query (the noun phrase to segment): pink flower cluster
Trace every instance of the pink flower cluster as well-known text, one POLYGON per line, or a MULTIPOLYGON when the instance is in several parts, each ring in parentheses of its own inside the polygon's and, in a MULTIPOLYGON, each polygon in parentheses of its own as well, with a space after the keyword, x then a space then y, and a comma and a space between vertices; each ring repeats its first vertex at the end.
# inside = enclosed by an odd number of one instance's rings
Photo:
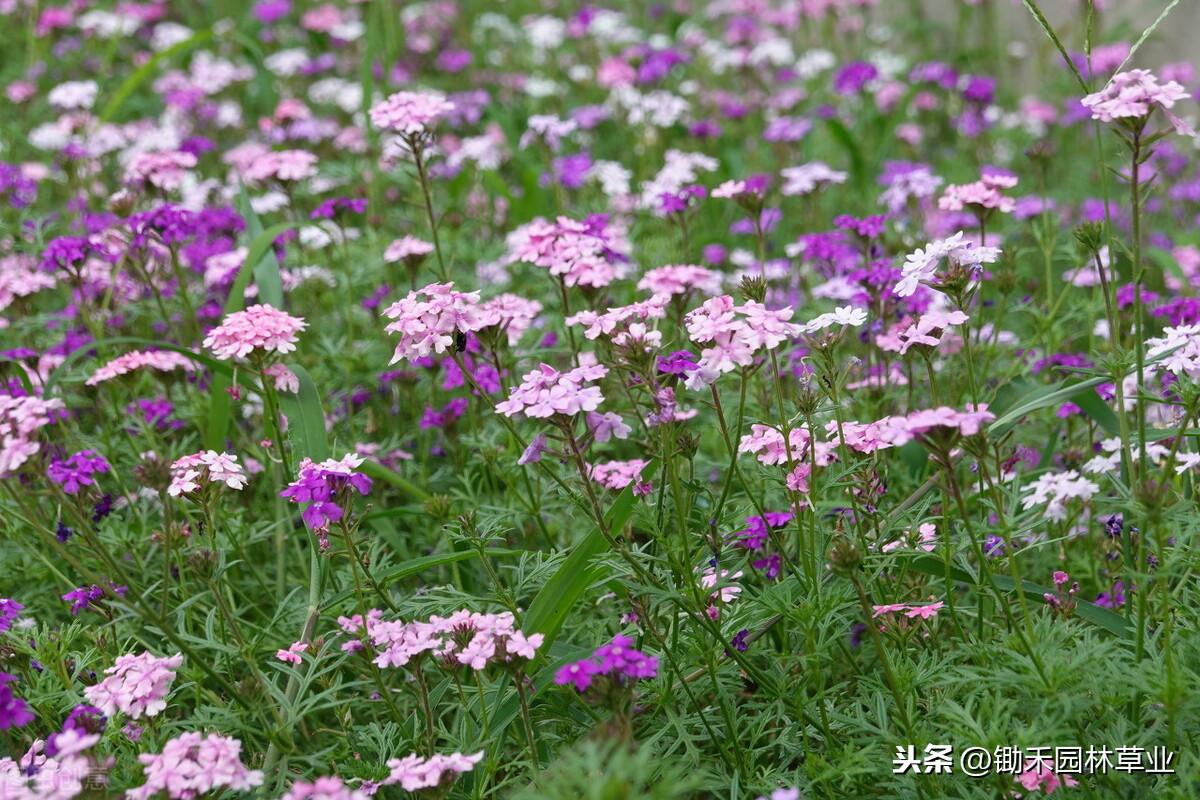
POLYGON ((131 184, 148 184, 164 191, 172 191, 178 189, 183 183, 189 171, 198 164, 195 154, 182 151, 167 151, 165 152, 146 152, 135 155, 126 168, 125 181, 131 184))
POLYGON ((1135 69, 1114 75, 1103 89, 1082 98, 1081 104, 1091 112, 1092 118, 1107 123, 1119 119, 1138 119, 1148 117, 1156 106, 1170 110, 1177 101, 1186 99, 1190 96, 1181 85, 1173 80, 1160 84, 1156 76, 1148 70, 1135 69))
POLYGON ((485 314, 484 307, 480 305, 479 292, 464 293, 454 290, 454 283, 433 283, 417 291, 412 291, 404 298, 394 303, 383 312, 384 316, 392 320, 384 329, 389 333, 398 333, 400 337, 390 363, 406 360, 412 361, 436 353, 441 354, 454 345, 455 335, 477 331, 498 321, 498 314, 485 314))
POLYGON ((261 182, 273 179, 280 182, 293 182, 307 179, 316 175, 317 156, 307 151, 306 150, 267 151, 259 155, 247 164, 242 171, 242 179, 251 182, 261 182))
POLYGON ((752 364, 755 353, 761 349, 772 349, 802 332, 802 326, 788 322, 793 313, 791 306, 772 311, 759 302, 749 301, 739 307, 731 296, 723 295, 709 300, 686 315, 685 322, 688 333, 693 342, 711 345, 702 351, 698 369, 689 376, 687 383, 689 388, 701 388, 710 384, 721 374, 752 364))
POLYGON ((566 325, 584 325, 586 338, 593 340, 602 336, 610 336, 615 344, 622 346, 640 344, 648 348, 657 347, 661 344, 662 334, 648 328, 644 321, 665 318, 669 295, 655 295, 649 299, 620 307, 610 307, 603 314, 590 310, 582 311, 565 319, 566 325))
POLYGON ((208 793, 221 790, 247 791, 263 784, 263 773, 258 770, 248 770, 241 760, 241 741, 216 734, 204 735, 198 732, 186 732, 167 741, 160 754, 147 753, 139 755, 139 760, 145 767, 145 784, 128 791, 126 797, 130 800, 148 800, 161 792, 174 800, 192 800, 208 793))
POLYGON ((1004 214, 1014 211, 1016 200, 1003 194, 1003 190, 1015 187, 1018 181, 1017 177, 996 173, 988 173, 983 175, 979 181, 965 184, 947 186, 938 202, 938 207, 943 210, 958 211, 968 208, 979 210, 997 210, 1004 214))
POLYGON ((924 605, 905 603, 890 604, 873 606, 873 616, 877 618, 889 614, 902 613, 906 618, 927 620, 936 617, 938 613, 944 606, 944 601, 938 601, 933 603, 924 605))
POLYGON ((365 792, 346 785, 341 778, 335 776, 319 777, 313 782, 296 781, 287 792, 279 800, 369 800, 369 795, 365 792))
POLYGON ((641 474, 648 462, 636 459, 627 461, 612 461, 588 466, 588 473, 590 478, 606 488, 614 490, 620 490, 640 479, 641 474))
MULTIPOLYGON (((994 420, 996 416, 988 411, 985 403, 976 407, 969 404, 963 412, 946 406, 916 411, 904 416, 889 416, 870 423, 845 422, 841 427, 841 435, 848 447, 862 453, 869 453, 900 446, 936 428, 956 429, 962 436, 971 436, 980 432, 985 424, 994 420)), ((838 423, 831 422, 826 425, 827 432, 836 441, 838 434, 838 423)))
POLYGON ((139 654, 128 654, 118 657, 114 666, 105 670, 106 678, 98 684, 85 688, 84 694, 88 701, 99 708, 109 717, 120 711, 132 719, 155 716, 166 708, 166 698, 176 675, 176 669, 182 664, 183 658, 181 654, 159 658, 146 651, 139 654))
POLYGON ((36 396, 15 397, 10 395, 0 395, 0 476, 7 476, 18 469, 40 451, 40 444, 33 438, 37 430, 48 425, 65 412, 64 402, 58 399, 45 400, 36 396))
POLYGON ((604 399, 599 387, 587 385, 604 377, 608 372, 607 367, 597 364, 581 366, 566 372, 561 372, 546 364, 541 364, 539 368, 524 375, 521 385, 511 388, 509 398, 495 405, 498 412, 510 417, 520 414, 530 418, 546 418, 555 415, 573 416, 578 413, 596 410, 604 399))
POLYGON ((541 303, 510 293, 505 293, 485 302, 483 306, 483 314, 489 325, 497 325, 505 332, 510 345, 516 345, 521 337, 531 326, 543 308, 541 303))
POLYGON ((421 259, 433 252, 435 248, 432 244, 412 236, 406 236, 390 243, 384 252, 384 260, 389 263, 393 263, 413 259, 421 259))
POLYGON ((100 735, 75 728, 69 728, 52 736, 54 755, 49 754, 46 740, 37 739, 19 761, 6 757, 0 759, 0 800, 70 800, 82 794, 93 779, 104 781, 101 769, 84 753, 100 740, 100 735))
POLYGON ((696 292, 706 295, 717 295, 722 289, 722 274, 698 265, 685 264, 683 265, 668 265, 648 270, 637 284, 639 290, 648 291, 655 295, 675 296, 696 292))
POLYGON ((177 369, 193 372, 196 368, 196 362, 181 353, 165 350, 135 350, 114 358, 97 369, 93 373, 86 381, 86 385, 94 386, 140 369, 152 369, 165 372, 177 369))
POLYGON ((413 792, 421 789, 438 787, 453 780, 460 774, 472 771, 474 766, 483 758, 484 753, 482 751, 468 756, 458 752, 447 755, 436 754, 425 758, 414 753, 402 759, 392 759, 387 762, 390 772, 383 785, 398 785, 406 791, 413 792))
MULTIPOLYGON (((35 260, 23 254, 14 254, 0 258, 0 310, 7 309, 16 299, 28 296, 44 289, 52 288, 58 283, 53 274, 38 269, 35 260)), ((4 325, 0 321, 0 328, 4 325)))
POLYGON ((423 92, 401 91, 372 106, 369 113, 372 124, 378 129, 397 133, 408 136, 415 136, 426 132, 437 121, 455 109, 455 105, 439 92, 423 92))
MULTIPOLYGON (((764 466, 785 465, 789 464, 789 449, 792 463, 804 462, 808 460, 808 450, 812 437, 806 427, 791 428, 788 443, 789 447, 785 447, 783 434, 778 430, 769 426, 755 423, 751 425, 751 433, 742 436, 738 449, 738 454, 752 454, 764 466)), ((815 455, 818 466, 828 465, 833 459, 834 444, 818 441, 815 445, 815 455)))
POLYGON ((914 322, 902 323, 892 326, 887 332, 876 337, 876 343, 883 351, 906 354, 911 347, 919 345, 936 348, 945 340, 951 326, 960 325, 968 321, 968 316, 961 311, 955 310, 950 312, 932 311, 922 315, 914 322))
POLYGON ((175 497, 188 493, 199 491, 202 485, 221 482, 231 489, 240 490, 245 488, 247 477, 235 454, 207 450, 178 458, 171 466, 171 482, 167 490, 169 495, 175 497))
MULTIPOLYGON (((385 621, 379 611, 369 612, 366 624, 366 634, 377 653, 374 662, 378 667, 402 667, 426 653, 439 658, 443 664, 467 666, 479 672, 490 663, 510 663, 514 658, 533 659, 544 640, 543 634, 537 633, 527 636, 515 627, 515 619, 511 611, 494 614, 461 610, 445 618, 434 615, 426 621, 385 621)), ((363 622, 360 615, 337 619, 343 630, 356 636, 362 633, 363 622)), ((355 640, 344 645, 343 649, 356 650, 362 642, 355 640)))
POLYGON ((627 273, 630 247, 623 230, 601 215, 596 215, 583 222, 560 216, 555 223, 540 218, 516 229, 508 237, 507 263, 526 262, 548 270, 553 277, 561 277, 567 286, 605 287, 627 273))
POLYGON ((265 304, 259 304, 228 315, 219 326, 210 331, 202 345, 212 351, 217 358, 222 360, 241 359, 252 353, 274 353, 283 355, 294 351, 298 333, 308 327, 304 320, 265 304))

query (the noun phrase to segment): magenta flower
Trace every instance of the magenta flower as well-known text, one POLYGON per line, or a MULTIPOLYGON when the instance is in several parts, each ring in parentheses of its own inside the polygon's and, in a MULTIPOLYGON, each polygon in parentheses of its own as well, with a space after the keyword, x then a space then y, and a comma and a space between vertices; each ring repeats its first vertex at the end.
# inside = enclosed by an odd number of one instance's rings
POLYGON ((26 725, 34 720, 35 716, 29 708, 28 704, 21 698, 15 695, 10 684, 18 680, 16 676, 0 671, 0 730, 5 730, 26 725))
POLYGON ((608 643, 596 649, 590 658, 564 665, 557 670, 554 681, 556 685, 573 685, 580 693, 589 688, 597 677, 606 676, 615 683, 620 684, 656 677, 658 669, 658 659, 633 648, 633 638, 618 634, 608 643))
POLYGON ((313 531, 326 532, 331 523, 341 520, 344 514, 343 503, 355 492, 364 496, 369 493, 372 485, 370 478, 356 470, 364 460, 355 454, 348 454, 339 460, 331 459, 318 463, 305 458, 300 465, 298 477, 281 492, 281 496, 294 502, 307 504, 301 514, 305 522, 313 531))
POLYGON ((47 469, 47 476, 55 483, 60 485, 64 493, 70 495, 78 494, 83 487, 95 485, 94 475, 111 471, 111 465, 101 456, 92 450, 84 450, 73 454, 66 459, 53 459, 47 469))

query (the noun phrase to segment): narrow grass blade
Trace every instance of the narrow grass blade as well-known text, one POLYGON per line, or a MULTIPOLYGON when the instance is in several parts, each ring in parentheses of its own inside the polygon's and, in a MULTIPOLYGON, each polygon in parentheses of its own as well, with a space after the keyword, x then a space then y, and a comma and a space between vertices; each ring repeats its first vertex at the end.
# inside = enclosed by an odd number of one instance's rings
POLYGON ((100 117, 101 122, 110 122, 127 100, 146 82, 154 76, 160 64, 203 44, 212 38, 213 34, 212 30, 204 30, 156 54, 131 74, 116 90, 105 106, 100 117))

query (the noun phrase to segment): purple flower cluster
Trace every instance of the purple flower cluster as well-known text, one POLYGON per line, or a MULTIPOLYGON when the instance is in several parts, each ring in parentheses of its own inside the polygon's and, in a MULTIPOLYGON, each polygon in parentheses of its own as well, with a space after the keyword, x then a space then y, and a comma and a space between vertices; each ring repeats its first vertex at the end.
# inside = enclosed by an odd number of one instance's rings
POLYGON ((563 665, 556 673, 554 681, 556 685, 572 685, 580 692, 587 690, 598 676, 607 676, 616 683, 656 677, 658 669, 658 659, 633 648, 633 638, 618 634, 611 642, 596 649, 590 658, 563 665))
POLYGON ((83 487, 95 485, 94 475, 107 472, 111 470, 110 464, 101 456, 91 449, 75 453, 66 459, 53 459, 47 469, 47 475, 54 482, 60 485, 67 495, 77 495, 83 487))
POLYGON ((0 198, 6 198, 10 206, 15 209, 22 209, 29 205, 36 199, 37 191, 37 183, 25 175, 20 166, 8 163, 0 162, 0 198))
POLYGON ((14 600, 7 598, 0 598, 0 633, 7 631, 11 628, 14 621, 19 615, 24 606, 14 600))
POLYGON ((308 503, 301 515, 306 524, 315 532, 326 532, 330 524, 343 518, 344 510, 339 500, 344 503, 350 489, 364 496, 369 493, 373 482, 367 476, 355 471, 362 464, 363 458, 353 454, 348 454, 340 460, 330 459, 317 464, 306 458, 300 465, 298 478, 279 494, 295 503, 308 503))
POLYGON ((760 549, 768 542, 771 529, 786 525, 793 517, 792 512, 765 512, 765 517, 757 515, 746 517, 746 527, 733 535, 737 538, 737 545, 751 551, 760 549))
POLYGON ((310 219, 334 219, 340 216, 350 214, 361 214, 366 212, 368 201, 364 198, 357 198, 338 197, 328 199, 319 204, 310 214, 310 219))
POLYGON ((4 672, 0 672, 0 730, 4 730, 25 725, 34 720, 35 716, 30 710, 28 704, 21 698, 15 695, 10 684, 17 681, 17 677, 4 672))
POLYGON ((123 597, 127 592, 129 587, 110 582, 107 590, 99 585, 81 586, 62 595, 60 598, 71 603, 71 616, 77 616, 91 606, 96 605, 108 594, 123 597))

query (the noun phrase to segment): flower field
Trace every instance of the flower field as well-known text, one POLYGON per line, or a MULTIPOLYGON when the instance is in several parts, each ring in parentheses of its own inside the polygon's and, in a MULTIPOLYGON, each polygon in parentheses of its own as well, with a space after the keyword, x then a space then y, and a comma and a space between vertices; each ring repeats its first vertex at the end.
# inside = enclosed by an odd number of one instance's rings
POLYGON ((260 0, 254 3, 0 1, 0 800, 487 798, 614 800, 873 798, 1193 798, 1200 795, 1200 557, 1200 186, 1194 65, 1158 57, 1178 3, 1004 0, 682 0, 663 2, 260 0))

